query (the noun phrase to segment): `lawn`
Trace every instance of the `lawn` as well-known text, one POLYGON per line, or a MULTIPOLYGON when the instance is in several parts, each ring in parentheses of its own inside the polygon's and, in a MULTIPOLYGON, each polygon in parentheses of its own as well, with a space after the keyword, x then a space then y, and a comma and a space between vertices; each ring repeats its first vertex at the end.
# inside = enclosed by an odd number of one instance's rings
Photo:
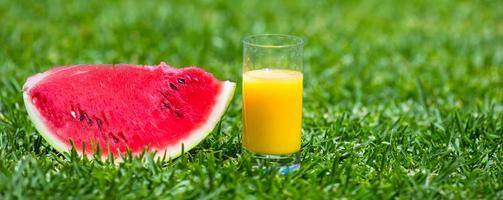
POLYGON ((499 1, 350 1, 344 2, 322 1, 181 1, 176 3, 164 1, 18 1, 0 0, 0 199, 165 199, 329 199, 333 198, 384 199, 394 198, 503 199, 503 3, 499 1), (28 76, 54 66, 81 63, 135 63, 155 65, 164 60, 174 66, 199 66, 221 78, 241 82, 242 47, 241 40, 245 35, 259 33, 282 33, 302 36, 306 39, 302 166, 298 172, 279 176, 275 171, 257 170, 251 166, 249 158, 241 156, 241 90, 237 92, 219 128, 193 150, 170 162, 157 162, 150 159, 130 159, 118 165, 97 160, 80 159, 73 154, 60 154, 41 138, 29 120, 22 99, 21 87, 28 76))

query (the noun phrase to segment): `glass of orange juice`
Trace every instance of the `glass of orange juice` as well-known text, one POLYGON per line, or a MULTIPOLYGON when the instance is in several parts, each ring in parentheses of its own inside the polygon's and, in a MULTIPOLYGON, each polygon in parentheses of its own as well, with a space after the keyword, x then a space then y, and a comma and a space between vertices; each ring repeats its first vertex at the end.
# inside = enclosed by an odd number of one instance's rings
POLYGON ((249 35, 243 41, 244 45, 243 58, 243 80, 242 84, 243 104, 243 127, 242 144, 245 152, 253 155, 256 159, 278 163, 287 169, 297 169, 300 165, 301 132, 303 85, 303 48, 304 42, 302 38, 294 36, 277 34, 249 35))

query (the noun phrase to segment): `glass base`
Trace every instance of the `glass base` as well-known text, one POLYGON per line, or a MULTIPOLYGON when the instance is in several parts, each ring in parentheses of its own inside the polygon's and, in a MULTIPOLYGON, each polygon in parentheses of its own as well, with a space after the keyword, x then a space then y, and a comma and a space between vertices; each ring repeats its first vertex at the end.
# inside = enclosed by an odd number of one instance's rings
POLYGON ((254 167, 268 170, 271 169, 278 169, 279 174, 286 174, 300 169, 300 151, 291 154, 279 155, 265 154, 255 153, 250 151, 243 147, 243 153, 251 157, 251 160, 254 167))

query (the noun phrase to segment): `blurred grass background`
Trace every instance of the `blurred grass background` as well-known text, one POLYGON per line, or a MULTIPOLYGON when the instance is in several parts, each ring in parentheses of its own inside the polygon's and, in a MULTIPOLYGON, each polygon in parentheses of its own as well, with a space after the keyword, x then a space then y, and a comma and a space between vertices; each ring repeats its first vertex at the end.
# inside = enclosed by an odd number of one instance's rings
POLYGON ((189 198, 326 198, 342 197, 371 198, 409 197, 422 198, 503 198, 502 138, 503 134, 503 3, 499 1, 400 1, 396 0, 372 1, 180 1, 176 2, 158 1, 16 1, 0 0, 0 198, 46 197, 121 198, 128 199, 166 197, 189 198), (300 172, 286 176, 280 176, 255 170, 239 156, 241 124, 240 92, 235 98, 220 128, 194 150, 181 158, 169 163, 143 163, 133 159, 117 168, 110 164, 83 160, 55 152, 36 132, 27 118, 20 92, 26 77, 54 66, 84 63, 133 63, 154 65, 163 60, 174 66, 199 66, 223 79, 240 82, 242 51, 241 39, 247 34, 278 33, 298 35, 305 38, 305 86, 303 166, 300 172))

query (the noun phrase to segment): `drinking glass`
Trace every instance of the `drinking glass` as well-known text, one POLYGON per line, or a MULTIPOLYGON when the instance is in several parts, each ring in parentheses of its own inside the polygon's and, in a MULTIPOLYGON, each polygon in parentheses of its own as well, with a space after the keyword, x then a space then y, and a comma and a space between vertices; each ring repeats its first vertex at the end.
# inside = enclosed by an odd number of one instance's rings
POLYGON ((243 41, 244 46, 243 53, 243 80, 242 84, 243 104, 243 127, 242 144, 245 152, 253 155, 254 159, 258 159, 262 162, 274 162, 288 170, 297 169, 300 165, 303 83, 303 50, 304 42, 302 38, 290 35, 272 34, 264 34, 260 35, 253 35, 245 37, 243 41))

